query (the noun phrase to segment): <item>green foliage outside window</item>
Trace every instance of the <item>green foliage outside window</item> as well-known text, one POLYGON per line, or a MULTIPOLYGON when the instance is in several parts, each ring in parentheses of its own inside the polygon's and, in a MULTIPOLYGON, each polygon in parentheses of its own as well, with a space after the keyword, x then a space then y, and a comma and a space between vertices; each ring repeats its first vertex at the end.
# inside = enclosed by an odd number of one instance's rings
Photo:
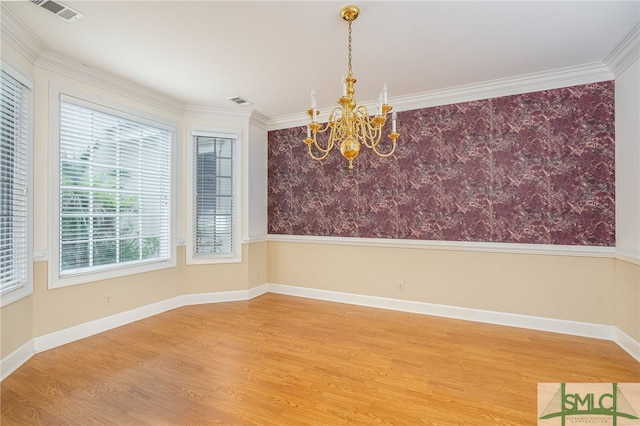
POLYGON ((110 169, 98 174, 90 173, 88 163, 90 154, 88 150, 76 160, 63 161, 61 165, 61 236, 61 271, 101 265, 116 264, 153 258, 159 256, 160 236, 142 236, 141 228, 143 219, 140 215, 140 201, 138 195, 124 194, 121 191, 129 179, 128 172, 122 170, 110 169))

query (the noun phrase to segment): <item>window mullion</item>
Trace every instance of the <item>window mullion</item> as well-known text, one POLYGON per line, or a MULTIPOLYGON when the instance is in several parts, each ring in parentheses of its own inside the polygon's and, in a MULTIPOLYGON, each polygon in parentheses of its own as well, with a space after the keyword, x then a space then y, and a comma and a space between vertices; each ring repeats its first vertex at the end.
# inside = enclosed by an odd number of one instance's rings
POLYGON ((121 237, 122 239, 121 231, 121 216, 122 212, 121 207, 121 194, 120 177, 122 164, 121 151, 121 142, 119 137, 115 137, 115 163, 116 167, 114 188, 116 191, 114 195, 115 197, 115 217, 114 221, 115 231, 115 263, 121 263, 121 237))
MULTIPOLYGON (((137 234, 138 248, 138 255, 141 260, 143 257, 143 245, 142 241, 143 227, 143 215, 147 212, 144 208, 145 203, 140 201, 138 208, 138 218, 137 222, 138 230, 137 234)), ((138 191, 140 194, 144 194, 143 181, 144 177, 141 173, 142 167, 139 167, 138 184, 138 191)), ((140 166, 143 160, 143 155, 142 144, 137 145, 137 161, 140 166)))

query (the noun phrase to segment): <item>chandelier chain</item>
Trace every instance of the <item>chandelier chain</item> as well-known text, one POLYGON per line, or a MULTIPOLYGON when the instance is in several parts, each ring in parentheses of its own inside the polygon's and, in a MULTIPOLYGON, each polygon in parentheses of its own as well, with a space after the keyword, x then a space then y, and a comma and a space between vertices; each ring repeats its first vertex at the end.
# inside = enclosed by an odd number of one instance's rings
POLYGON ((352 77, 353 73, 352 72, 352 21, 349 21, 348 24, 348 77, 352 77))

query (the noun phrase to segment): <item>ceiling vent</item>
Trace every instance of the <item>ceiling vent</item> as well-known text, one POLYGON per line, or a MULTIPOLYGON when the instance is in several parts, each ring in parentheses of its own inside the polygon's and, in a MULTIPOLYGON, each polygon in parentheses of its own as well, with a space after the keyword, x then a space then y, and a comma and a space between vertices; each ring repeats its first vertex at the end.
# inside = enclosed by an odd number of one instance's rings
POLYGON ((237 104, 243 106, 252 104, 251 103, 251 102, 239 96, 236 96, 228 99, 237 104))
POLYGON ((83 14, 59 2, 50 0, 30 0, 30 2, 36 5, 48 10, 67 22, 71 22, 81 18, 83 14))

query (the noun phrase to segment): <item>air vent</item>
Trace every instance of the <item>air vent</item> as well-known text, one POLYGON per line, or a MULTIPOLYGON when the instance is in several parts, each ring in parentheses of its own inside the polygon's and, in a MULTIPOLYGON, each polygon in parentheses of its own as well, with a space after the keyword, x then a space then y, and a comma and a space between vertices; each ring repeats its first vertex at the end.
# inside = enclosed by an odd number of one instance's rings
POLYGON ((76 20, 83 16, 81 13, 59 2, 50 0, 30 0, 30 2, 36 5, 48 10, 67 22, 71 22, 76 20))
POLYGON ((243 106, 252 104, 251 103, 251 102, 239 96, 236 96, 228 99, 237 104, 243 106))

